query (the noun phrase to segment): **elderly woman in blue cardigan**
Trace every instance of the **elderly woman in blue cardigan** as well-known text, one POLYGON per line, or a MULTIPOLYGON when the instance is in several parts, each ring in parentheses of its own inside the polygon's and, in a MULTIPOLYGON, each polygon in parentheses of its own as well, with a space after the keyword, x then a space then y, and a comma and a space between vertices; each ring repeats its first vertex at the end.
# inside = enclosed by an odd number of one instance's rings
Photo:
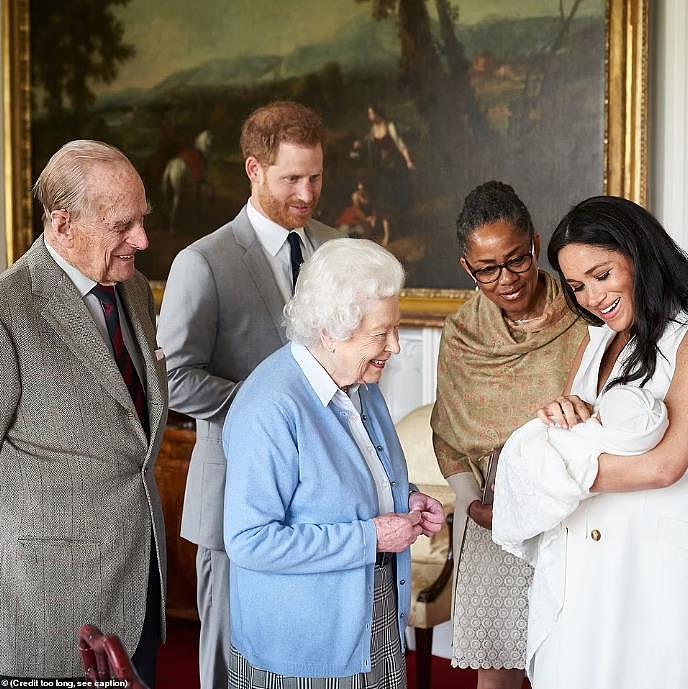
POLYGON ((404 276, 402 266, 388 251, 365 239, 337 239, 324 244, 302 266, 294 296, 284 309, 289 343, 265 360, 242 385, 225 423, 223 439, 227 463, 224 533, 231 564, 230 587, 232 642, 228 685, 233 688, 342 687, 349 689, 406 688, 403 637, 411 590, 409 546, 422 534, 429 536, 439 531, 445 515, 439 502, 409 486, 404 456, 378 383, 391 355, 398 353, 399 296, 404 276))

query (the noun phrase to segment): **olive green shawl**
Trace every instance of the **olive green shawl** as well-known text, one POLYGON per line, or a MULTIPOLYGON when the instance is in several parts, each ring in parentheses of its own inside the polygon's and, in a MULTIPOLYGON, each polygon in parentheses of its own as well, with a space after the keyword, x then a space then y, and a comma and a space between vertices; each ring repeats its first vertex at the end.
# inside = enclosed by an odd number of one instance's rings
POLYGON ((485 461, 491 449, 501 446, 513 431, 533 417, 536 410, 563 392, 574 357, 587 330, 586 324, 572 313, 566 305, 560 285, 548 273, 540 272, 540 279, 545 281, 546 305, 542 317, 518 325, 507 320, 496 305, 479 292, 445 322, 439 354, 437 399, 432 415, 433 443, 440 468, 445 476, 471 470, 481 488, 485 461))

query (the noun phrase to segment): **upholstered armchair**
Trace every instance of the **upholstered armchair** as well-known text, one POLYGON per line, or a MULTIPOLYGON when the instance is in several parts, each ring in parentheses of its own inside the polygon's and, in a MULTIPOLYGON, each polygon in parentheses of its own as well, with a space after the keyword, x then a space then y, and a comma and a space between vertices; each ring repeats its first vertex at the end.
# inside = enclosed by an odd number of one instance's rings
POLYGON ((431 661, 433 629, 436 625, 448 621, 451 617, 453 560, 451 539, 454 504, 454 494, 439 470, 433 450, 430 423, 431 405, 426 405, 415 410, 400 420, 396 427, 407 461, 409 478, 421 491, 434 497, 443 504, 448 521, 437 535, 431 538, 420 537, 411 549, 413 585, 411 611, 409 625, 414 628, 417 656, 417 689, 429 689, 431 682, 431 661))

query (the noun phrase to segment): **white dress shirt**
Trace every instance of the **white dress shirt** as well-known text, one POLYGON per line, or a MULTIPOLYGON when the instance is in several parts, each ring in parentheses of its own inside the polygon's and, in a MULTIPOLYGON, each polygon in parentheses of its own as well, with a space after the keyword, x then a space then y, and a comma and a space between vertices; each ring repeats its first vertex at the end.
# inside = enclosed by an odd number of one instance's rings
MULTIPOLYGON (((287 241, 288 231, 256 210, 249 199, 246 207, 249 220, 255 231, 260 242, 281 294, 286 304, 293 295, 293 284, 290 249, 289 241, 287 241)), ((291 230, 299 236, 304 260, 313 254, 314 248, 305 232, 304 227, 291 230)))
MULTIPOLYGON (((64 271, 78 290, 98 329, 114 359, 114 352, 100 301, 96 295, 91 292, 97 283, 83 274, 65 259, 45 240, 46 248, 59 267, 64 271)), ((145 392, 146 389, 146 380, 143 374, 144 368, 142 359, 137 345, 130 328, 127 316, 116 289, 115 291, 121 329, 124 343, 133 363, 145 392)))
POLYGON ((291 343, 292 354, 304 373, 309 383, 325 407, 331 402, 345 420, 347 429, 366 461, 376 488, 380 515, 394 512, 394 503, 389 479, 361 418, 361 403, 357 385, 352 385, 349 389, 349 395, 340 389, 327 372, 307 348, 303 345, 291 343))

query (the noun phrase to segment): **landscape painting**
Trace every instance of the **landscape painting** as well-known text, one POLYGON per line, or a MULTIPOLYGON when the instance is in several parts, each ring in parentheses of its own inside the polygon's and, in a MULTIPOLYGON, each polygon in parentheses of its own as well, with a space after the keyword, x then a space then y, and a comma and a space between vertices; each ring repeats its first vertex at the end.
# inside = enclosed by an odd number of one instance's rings
MULTIPOLYGON (((606 4, 605 0, 231 0, 103 0, 95 2, 32 0, 30 8, 33 178, 60 144, 72 138, 97 138, 121 147, 142 174, 153 209, 148 225, 151 245, 138 264, 150 279, 162 280, 178 250, 235 217, 250 193, 237 143, 242 121, 255 108, 272 100, 294 99, 320 111, 329 131, 324 188, 317 218, 354 236, 369 238, 386 246, 405 263, 410 288, 455 289, 469 286, 459 269, 454 225, 464 197, 476 184, 495 178, 511 184, 526 203, 545 242, 569 205, 604 189, 606 4)), ((40 232, 39 213, 34 213, 35 232, 40 232)))

